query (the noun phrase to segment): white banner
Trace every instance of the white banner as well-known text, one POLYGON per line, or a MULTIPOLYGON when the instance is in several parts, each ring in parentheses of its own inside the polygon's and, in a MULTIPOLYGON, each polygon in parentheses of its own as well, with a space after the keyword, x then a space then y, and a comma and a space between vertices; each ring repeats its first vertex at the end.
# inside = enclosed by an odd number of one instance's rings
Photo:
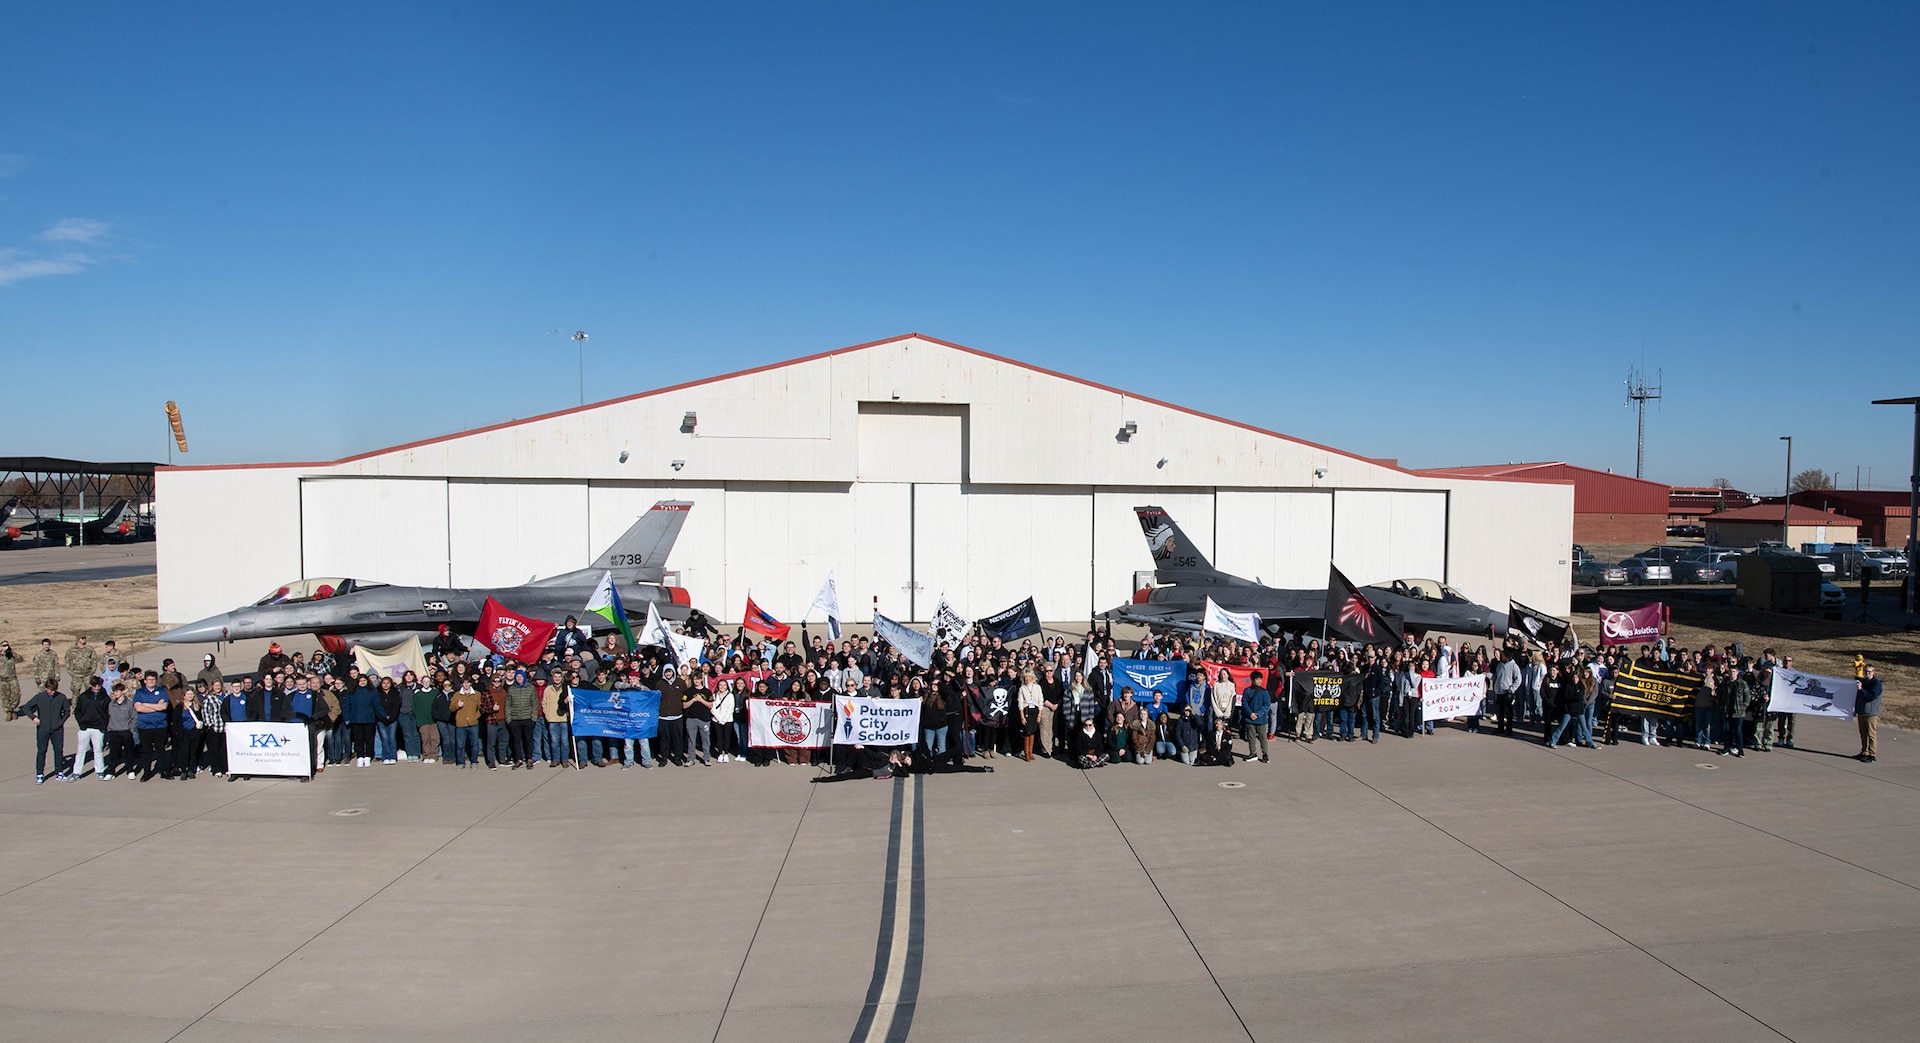
POLYGON ((424 678, 428 676, 424 654, 417 637, 409 637, 404 643, 382 650, 371 650, 359 645, 353 648, 355 663, 364 674, 393 678, 398 683, 407 671, 413 671, 417 677, 424 678))
POLYGON ((825 748, 828 744, 828 733, 831 710, 829 703, 752 698, 748 700, 749 732, 749 746, 756 748, 825 748))
POLYGON ((873 617, 873 630, 876 637, 886 641, 905 658, 923 670, 930 667, 933 648, 933 638, 894 621, 876 612, 873 617))
POLYGON ((1427 678, 1420 681, 1423 721, 1434 721, 1481 714, 1486 692, 1486 675, 1475 674, 1464 677, 1452 678, 1427 678))
POLYGON ((820 609, 826 614, 830 638, 835 641, 841 640, 840 609, 834 572, 830 569, 822 586, 816 594, 811 607, 820 609))
POLYGON ((1253 613, 1234 613, 1223 610, 1208 596, 1206 600, 1202 631, 1219 634, 1237 640, 1259 644, 1260 617, 1253 613))
POLYGON ((964 640, 971 626, 970 621, 960 615, 942 595, 939 600, 931 621, 930 630, 935 641, 946 646, 950 650, 957 649, 964 640))
POLYGON ((229 774, 237 776, 271 776, 306 777, 311 773, 308 726, 296 723, 228 722, 225 727, 229 774))
POLYGON ((917 699, 889 699, 852 696, 843 696, 835 701, 840 718, 835 727, 834 740, 835 744, 878 745, 913 745, 919 741, 919 717, 921 702, 917 699))
POLYGON ((1814 675, 1776 667, 1773 672, 1769 712, 1804 714, 1852 719, 1859 686, 1857 680, 1814 675))
POLYGON ((640 632, 636 636, 636 641, 643 646, 651 645, 665 648, 670 652, 676 664, 686 666, 701 662, 704 657, 704 642, 697 638, 677 633, 668 628, 658 611, 655 603, 649 601, 647 617, 640 632))

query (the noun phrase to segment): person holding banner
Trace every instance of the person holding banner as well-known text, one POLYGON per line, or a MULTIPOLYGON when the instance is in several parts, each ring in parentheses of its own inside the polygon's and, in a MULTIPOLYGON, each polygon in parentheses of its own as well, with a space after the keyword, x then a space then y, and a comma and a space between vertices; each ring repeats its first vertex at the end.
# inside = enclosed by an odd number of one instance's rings
MULTIPOLYGON (((1267 741, 1272 705, 1271 693, 1264 687, 1264 673, 1254 670, 1249 676, 1249 685, 1242 694, 1242 718, 1249 750, 1248 758, 1252 759, 1257 755, 1259 762, 1266 763, 1269 759, 1267 741)), ((1378 733, 1378 712, 1376 698, 1373 718, 1376 738, 1378 733)))
POLYGON ((1855 715, 1861 738, 1862 752, 1855 758, 1865 763, 1877 763, 1877 721, 1881 714, 1883 687, 1874 666, 1866 665, 1860 680, 1855 702, 1855 715))

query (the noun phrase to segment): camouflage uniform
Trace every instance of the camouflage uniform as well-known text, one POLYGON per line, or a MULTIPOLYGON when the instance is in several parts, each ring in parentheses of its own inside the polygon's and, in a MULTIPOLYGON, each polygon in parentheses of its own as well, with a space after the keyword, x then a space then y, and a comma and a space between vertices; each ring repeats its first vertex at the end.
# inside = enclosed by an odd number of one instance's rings
POLYGON ((32 673, 36 690, 43 688, 47 681, 57 679, 59 670, 59 661, 55 653, 49 648, 43 648, 34 655, 32 673))
POLYGON ((0 711, 8 721, 15 718, 21 699, 16 666, 17 657, 10 654, 0 658, 0 711))
POLYGON ((97 672, 99 661, 95 648, 88 646, 82 646, 77 643, 66 651, 64 658, 65 665, 70 677, 72 686, 69 690, 77 693, 87 690, 90 678, 97 672))

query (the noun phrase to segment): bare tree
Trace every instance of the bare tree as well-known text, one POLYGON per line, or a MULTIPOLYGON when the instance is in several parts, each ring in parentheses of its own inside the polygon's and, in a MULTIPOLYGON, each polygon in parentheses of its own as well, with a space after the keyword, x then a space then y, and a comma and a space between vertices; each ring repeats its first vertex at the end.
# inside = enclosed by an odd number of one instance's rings
POLYGON ((1791 481, 1790 492, 1813 490, 1831 489, 1835 487, 1833 475, 1816 468, 1804 470, 1794 475, 1791 481))
POLYGON ((1733 488, 1733 484, 1729 479, 1722 477, 1716 477, 1710 483, 1711 486, 1718 489, 1725 490, 1733 488))

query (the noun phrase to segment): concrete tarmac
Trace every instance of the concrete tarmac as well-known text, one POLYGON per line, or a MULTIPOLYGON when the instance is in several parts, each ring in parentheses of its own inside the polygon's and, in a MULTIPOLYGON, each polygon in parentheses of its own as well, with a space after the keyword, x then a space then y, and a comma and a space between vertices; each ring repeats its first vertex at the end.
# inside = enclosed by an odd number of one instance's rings
POLYGON ((0 996, 0 1037, 158 1041, 567 1040, 1369 1040, 1911 1041, 1920 1004, 1920 745, 1909 732, 1882 731, 1880 763, 1858 764, 1852 723, 1801 718, 1801 750, 1732 757, 1632 744, 1589 751, 1458 732, 1371 744, 1276 745, 1271 763, 1219 768, 1117 765, 1082 774, 1052 762, 990 761, 996 772, 815 785, 813 769, 786 766, 459 772, 442 764, 330 769, 315 781, 31 781, 32 724, 0 725, 0 960, 11 972, 0 996))

